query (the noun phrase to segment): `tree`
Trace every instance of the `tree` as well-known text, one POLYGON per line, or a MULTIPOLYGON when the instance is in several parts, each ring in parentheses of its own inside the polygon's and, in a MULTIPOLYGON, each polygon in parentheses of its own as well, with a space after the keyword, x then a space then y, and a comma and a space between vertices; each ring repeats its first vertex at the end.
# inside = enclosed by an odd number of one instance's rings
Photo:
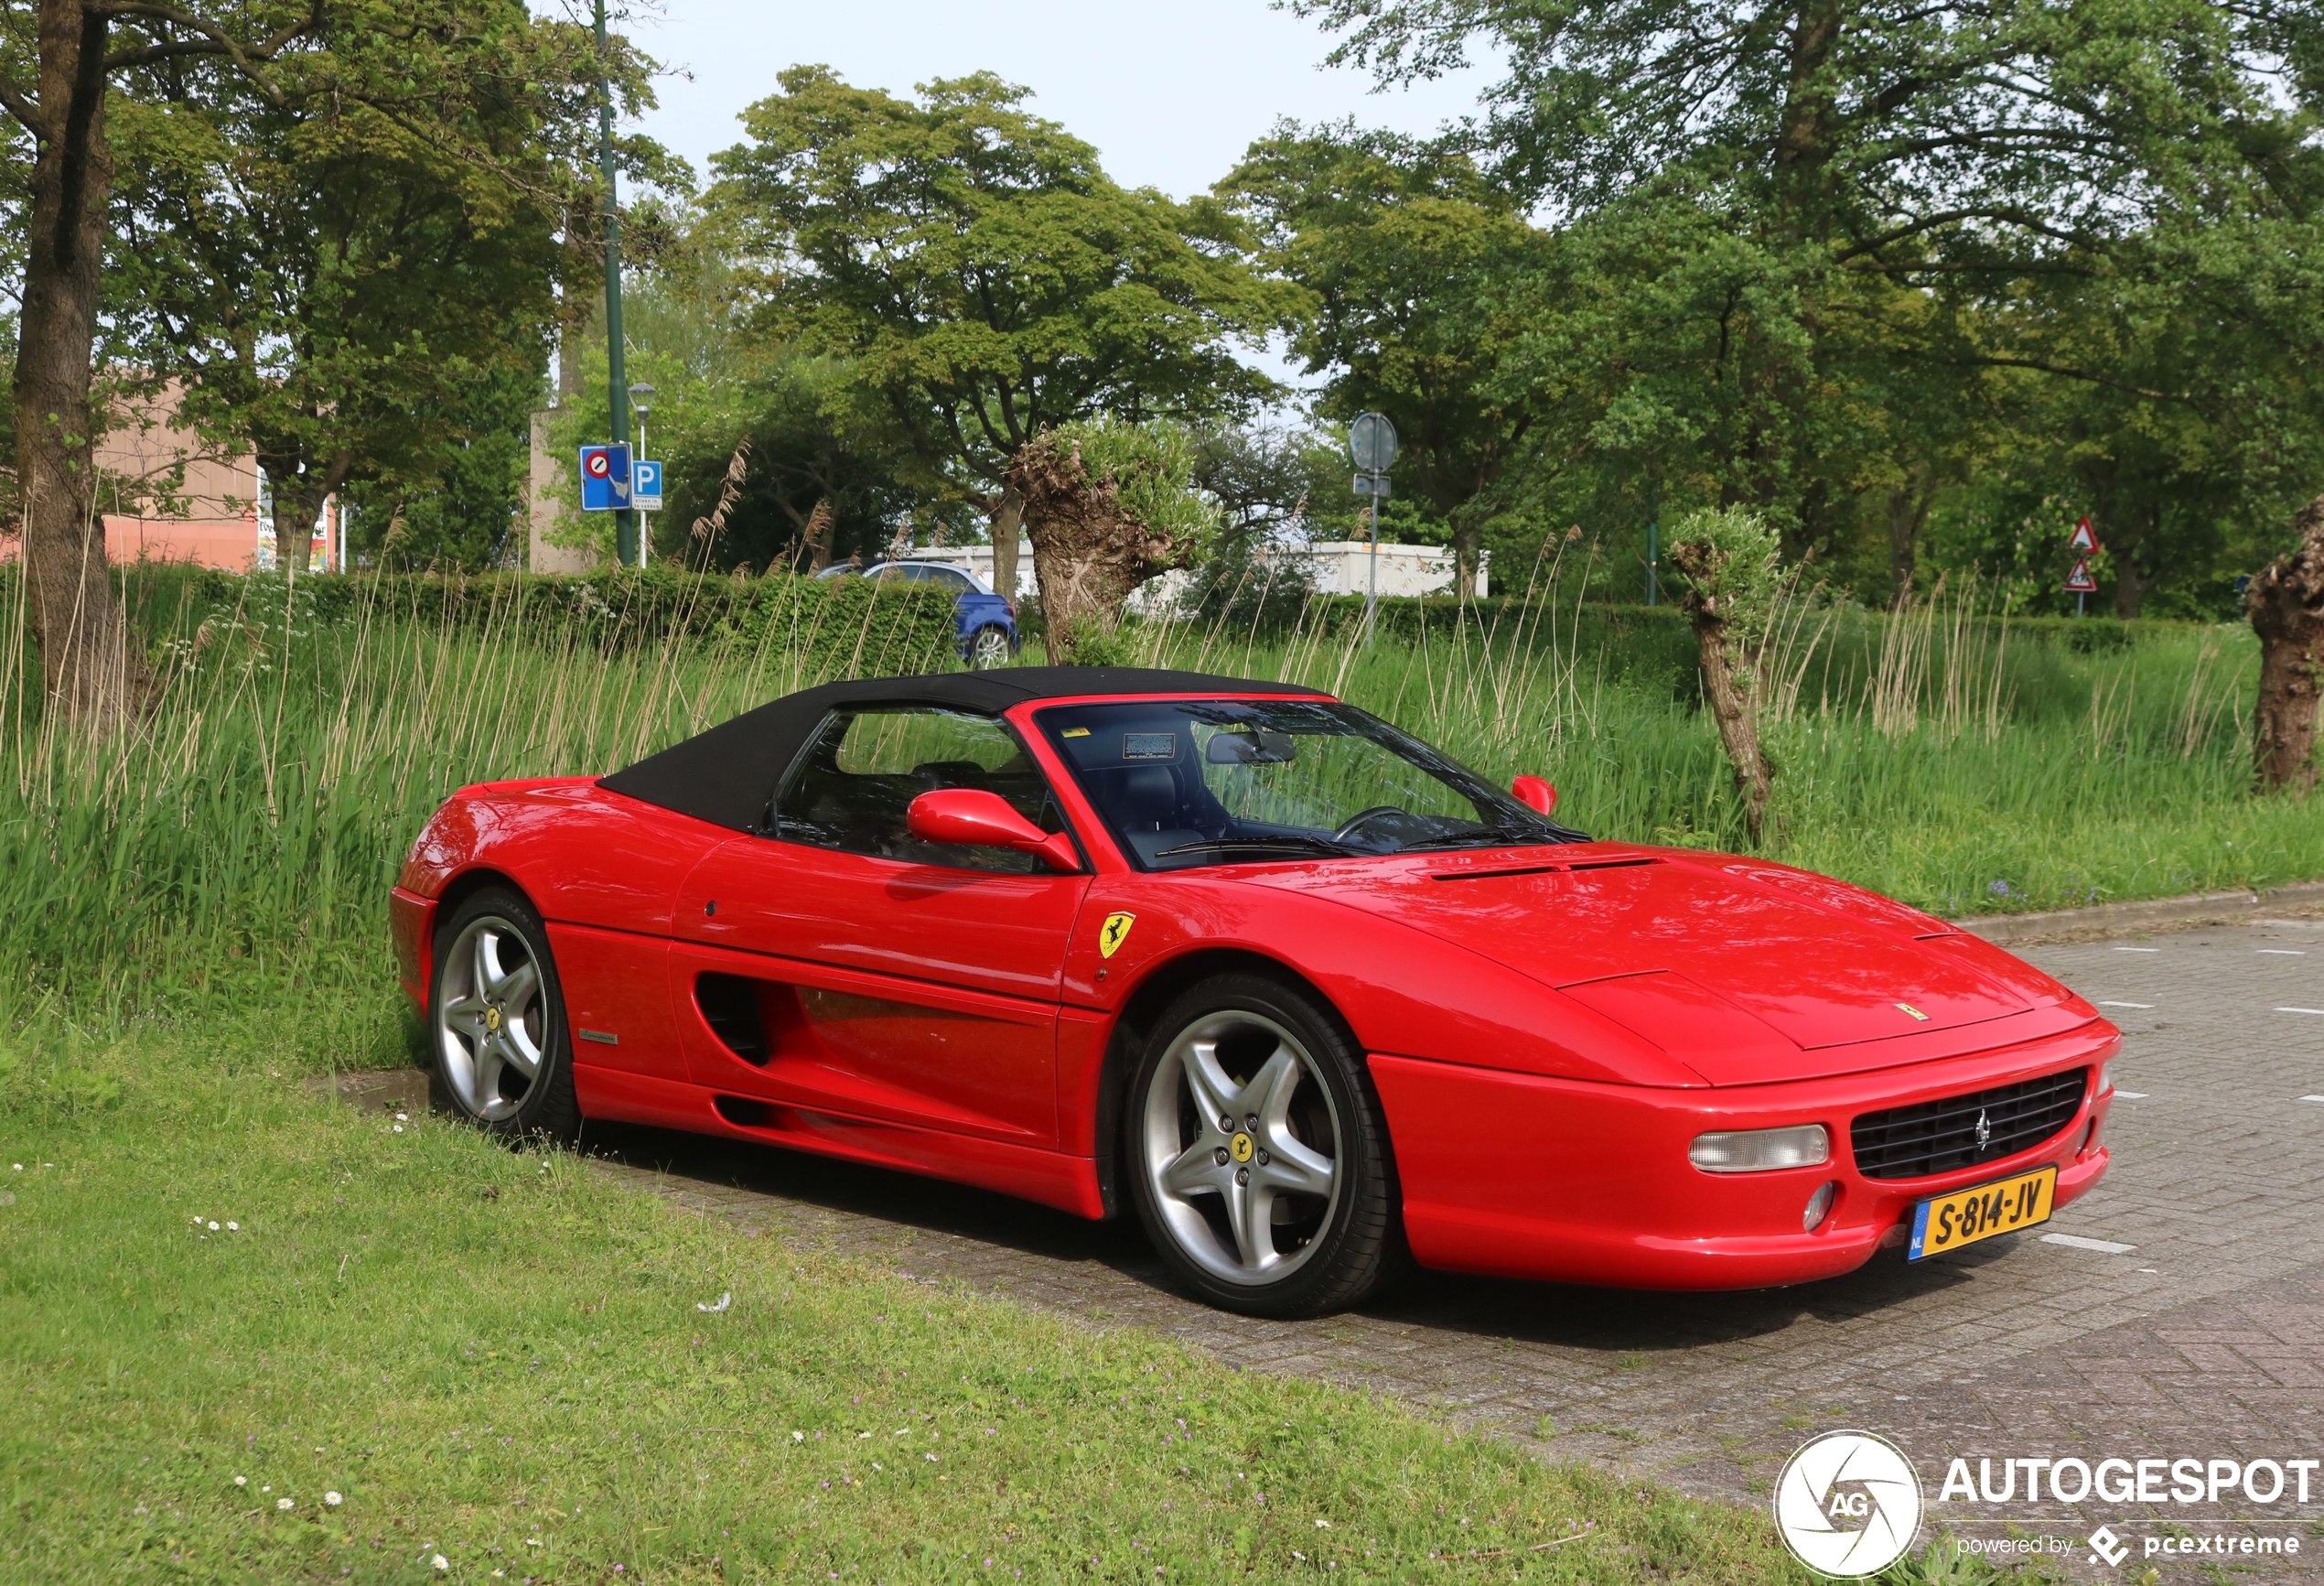
POLYGON ((1104 175, 1093 148, 1021 108, 1028 92, 987 73, 927 84, 917 100, 848 86, 826 67, 802 65, 781 73, 782 92, 752 106, 744 117, 750 141, 716 156, 705 208, 752 277, 759 333, 806 351, 843 357, 887 405, 898 433, 928 469, 980 495, 989 515, 1001 587, 1011 587, 1023 500, 1010 483, 1017 455, 1044 431, 1094 415, 1195 419, 1238 411, 1269 385, 1232 356, 1234 340, 1256 342, 1276 317, 1283 292, 1258 278, 1238 256, 1242 228, 1218 205, 1120 188, 1104 175))
MULTIPOLYGON (((311 531, 327 500, 355 483, 379 483, 398 495, 426 493, 461 440, 505 416, 490 411, 510 378, 538 380, 553 316, 556 210, 535 200, 554 179, 528 168, 526 189, 490 178, 387 115, 313 97, 279 107, 202 63, 167 62, 154 71, 155 96, 123 107, 115 135, 133 173, 120 185, 117 275, 128 298, 138 364, 179 398, 179 415, 207 437, 251 445, 269 481, 278 556, 295 572, 306 571, 311 531)), ((461 143, 491 149, 505 168, 539 166, 524 102, 488 92, 471 97, 461 143)))
POLYGON ((91 398, 114 205, 113 113, 124 106, 167 102, 171 78, 192 70, 281 113, 360 111, 440 154, 475 184, 505 186, 511 176, 493 147, 468 141, 470 102, 502 96, 513 83, 543 120, 577 120, 591 46, 579 29, 532 23, 518 0, 248 0, 230 6, 203 0, 11 0, 0 30, 0 104, 33 146, 14 397, 27 576, 47 696, 61 712, 103 730, 138 710, 149 686, 145 663, 130 645, 106 573, 101 522, 95 511, 91 442, 102 419, 91 398))
MULTIPOLYGON (((1696 0, 1302 0, 1299 9, 1343 33, 1333 59, 1367 63, 1391 81, 1436 73, 1486 42, 1510 63, 1472 139, 1495 179, 1545 208, 1619 283, 1600 328, 1641 321, 1647 305, 1681 307, 1678 339, 1559 336, 1563 359, 1533 359, 1535 369, 1571 381, 1605 372, 1600 445, 1649 427, 1678 439, 1716 499, 1766 511, 1796 549, 1828 552, 1887 497, 1908 527, 1919 517, 1912 483, 1936 454, 1904 419, 1975 394, 1945 384, 1996 367, 2087 384, 2109 372, 2039 361, 1978 340, 1976 319, 2033 282, 2088 275, 2176 214, 2205 214, 2282 192, 2313 159, 2309 110, 2287 107, 2278 84, 2290 80, 2314 104, 2318 52, 2303 9, 2271 0, 2093 0, 2065 8, 2027 3, 1931 11, 1900 0, 1773 0, 1743 9, 1696 0), (1658 381, 1674 363, 1719 377, 1658 381)), ((1588 270, 1565 275, 1593 302, 1588 270)))
POLYGON ((27 595, 42 658, 44 694, 64 714, 104 729, 139 709, 150 682, 144 660, 127 643, 124 617, 107 577, 102 523, 95 508, 91 442, 99 422, 91 396, 114 162, 107 116, 116 87, 163 62, 202 56, 222 59, 253 78, 267 72, 284 50, 317 26, 313 11, 218 7, 218 19, 156 5, 131 10, 98 0, 40 0, 8 5, 0 43, 0 103, 35 146, 26 207, 26 246, 13 396, 27 595))
POLYGON ((2293 526, 2299 544, 2254 579, 2247 592, 2249 617, 2263 643, 2262 669, 2254 721, 2255 770, 2263 788, 2313 789, 2319 781, 2315 757, 2320 700, 2324 700, 2324 496, 2319 496, 2299 512, 2293 526))
POLYGON ((1217 544, 1220 507, 1194 489, 1195 439, 1184 426, 1164 419, 1133 423, 1102 416, 1044 432, 1017 451, 1008 469, 1007 484, 1025 502, 1025 519, 1033 545, 1051 659, 1070 665, 1103 664, 1124 600, 1137 585, 1165 570, 1198 565, 1217 544))
POLYGON ((1732 766, 1750 842, 1759 845, 1773 777, 1760 737, 1760 708, 1766 695, 1766 660, 1778 599, 1785 587, 1778 538, 1770 526, 1746 509, 1698 510, 1675 525, 1670 556, 1687 581, 1682 601, 1697 636, 1705 693, 1732 766))
MULTIPOLYGON (((804 352, 753 332, 731 268, 685 214, 664 213, 664 245, 631 273, 623 291, 629 372, 656 386, 650 431, 652 453, 663 463, 665 507, 653 520, 654 558, 732 568, 747 565, 763 569, 879 553, 905 520, 932 521, 973 539, 965 520, 981 518, 952 482, 921 464, 898 434, 888 406, 845 358, 804 352), (748 465, 715 544, 702 545, 691 531, 728 492, 728 465, 737 446, 748 447, 748 465)), ((575 362, 580 376, 550 433, 560 451, 605 435, 609 419, 602 348, 589 348, 575 362)))
POLYGON ((1542 271, 1550 239, 1523 220, 1514 197, 1487 182, 1468 155, 1436 145, 1349 124, 1307 132, 1287 124, 1256 145, 1215 191, 1255 221, 1266 267, 1302 289, 1287 328, 1291 351, 1311 373, 1329 373, 1319 411, 1343 422, 1368 409, 1385 413, 1399 433, 1396 484, 1426 500, 1451 526, 1459 595, 1474 596, 1485 522, 1508 504, 1504 478, 1521 459, 1540 415, 1505 376, 1506 355, 1523 328, 1504 290, 1511 277, 1542 271))

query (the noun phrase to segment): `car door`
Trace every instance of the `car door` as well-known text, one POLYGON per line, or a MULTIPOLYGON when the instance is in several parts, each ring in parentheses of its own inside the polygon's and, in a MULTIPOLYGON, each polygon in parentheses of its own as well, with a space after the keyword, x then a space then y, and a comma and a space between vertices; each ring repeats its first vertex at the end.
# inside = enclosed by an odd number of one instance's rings
POLYGON ((1047 783, 1010 727, 995 718, 931 707, 843 709, 825 720, 777 793, 773 836, 737 837, 706 858, 683 888, 674 914, 673 988, 696 1082, 750 1096, 1050 1147, 1056 1143, 1055 1045, 1062 957, 1089 877, 1057 873, 1028 855, 919 842, 904 826, 910 799, 939 787, 992 790, 1048 830, 1062 827, 1047 783))

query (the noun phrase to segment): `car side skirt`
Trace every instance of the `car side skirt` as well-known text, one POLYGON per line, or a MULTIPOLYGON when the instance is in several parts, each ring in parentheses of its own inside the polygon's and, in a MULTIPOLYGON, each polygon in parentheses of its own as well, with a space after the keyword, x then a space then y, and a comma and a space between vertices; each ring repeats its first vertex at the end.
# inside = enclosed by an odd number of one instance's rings
POLYGON ((1095 1220, 1104 1213, 1093 1159, 897 1122, 794 1106, 726 1093, 688 1083, 576 1063, 576 1099, 584 1115, 594 1120, 632 1122, 801 1149, 820 1155, 977 1186, 1095 1220))
POLYGON ((2009 1157, 1927 1179, 1872 1180, 1856 1172, 1849 1145, 1849 1121, 1859 1113, 1982 1089, 2085 1063, 2095 1074, 2118 1043, 2106 1032, 1869 1075, 1707 1091, 1603 1084, 1376 1053, 1369 1059, 1394 1144, 1408 1239, 1415 1258, 1427 1268, 1523 1279, 1651 1289, 1731 1289, 1790 1285, 1847 1273, 1901 1239, 1903 1225, 1919 1199, 2051 1162, 2060 1168, 2054 1203, 2060 1208, 2095 1185, 2109 1163, 2099 1136, 2112 1096, 2087 1095, 2071 1122, 2043 1144, 2009 1157), (1816 1167, 1718 1176, 1695 1169, 1686 1152, 1699 1132, 1821 1121, 1832 1134, 1832 1160, 1816 1167), (1813 1232, 1801 1227, 1807 1201, 1826 1181, 1839 1186, 1833 1208, 1813 1232))

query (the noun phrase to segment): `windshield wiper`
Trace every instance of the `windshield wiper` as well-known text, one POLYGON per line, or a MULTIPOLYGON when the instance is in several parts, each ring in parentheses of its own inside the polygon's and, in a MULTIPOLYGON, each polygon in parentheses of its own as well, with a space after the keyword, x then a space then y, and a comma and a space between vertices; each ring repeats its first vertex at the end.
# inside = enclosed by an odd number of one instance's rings
POLYGON ((1404 844, 1395 851, 1401 853, 1471 847, 1533 846, 1574 841, 1580 835, 1561 827, 1544 826, 1529 830, 1492 829, 1456 834, 1404 844))
POLYGON ((1321 853, 1338 856, 1360 855, 1371 852, 1316 836, 1304 835, 1286 835, 1277 836, 1232 836, 1198 841, 1158 852, 1152 857, 1158 858, 1198 853, 1244 850, 1265 850, 1321 853))

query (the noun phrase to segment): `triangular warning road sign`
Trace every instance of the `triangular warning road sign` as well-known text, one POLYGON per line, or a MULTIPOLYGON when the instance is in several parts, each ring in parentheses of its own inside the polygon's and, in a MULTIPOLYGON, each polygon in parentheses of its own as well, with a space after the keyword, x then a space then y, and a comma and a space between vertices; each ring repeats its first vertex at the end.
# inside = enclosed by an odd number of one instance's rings
POLYGON ((2070 540, 2071 548, 2085 556, 2100 549, 2090 517, 2084 515, 2079 522, 2070 540))
POLYGON ((2089 561, 2086 556, 2078 558, 2073 569, 2063 588, 2066 592, 2082 593, 2096 592, 2098 587, 2090 568, 2089 561))

